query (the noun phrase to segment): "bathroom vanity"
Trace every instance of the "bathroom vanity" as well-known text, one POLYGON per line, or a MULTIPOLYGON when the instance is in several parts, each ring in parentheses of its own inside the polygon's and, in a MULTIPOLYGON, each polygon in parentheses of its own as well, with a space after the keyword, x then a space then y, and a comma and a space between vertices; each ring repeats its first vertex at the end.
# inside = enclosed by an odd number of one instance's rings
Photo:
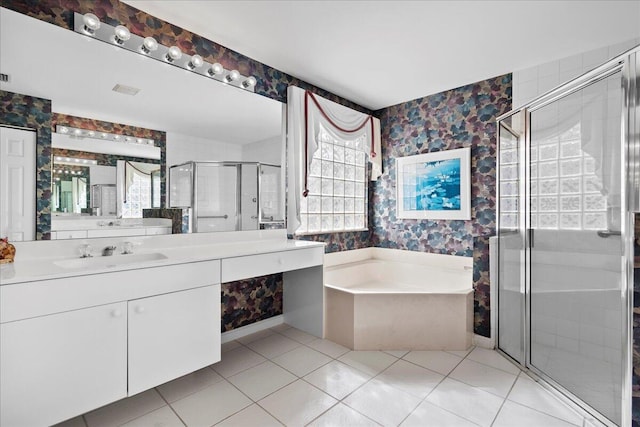
MULTIPOLYGON (((221 326, 220 283, 280 272, 284 273, 283 317, 286 323, 318 336, 323 335, 323 244, 286 240, 283 230, 228 234, 224 233, 172 236, 132 237, 134 254, 122 255, 118 249, 112 257, 78 258, 78 241, 32 242, 19 244, 15 264, 2 267, 0 293, 0 424, 10 426, 33 426, 54 424, 125 397, 133 395, 216 362, 220 360, 221 326)), ((122 244, 120 238, 81 241, 98 247, 122 244)))

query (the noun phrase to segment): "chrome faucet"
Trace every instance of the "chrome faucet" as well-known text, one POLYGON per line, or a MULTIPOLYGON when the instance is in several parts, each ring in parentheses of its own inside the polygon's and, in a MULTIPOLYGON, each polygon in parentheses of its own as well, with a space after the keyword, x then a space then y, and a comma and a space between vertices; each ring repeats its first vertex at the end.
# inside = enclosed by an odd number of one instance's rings
POLYGON ((108 246, 103 249, 102 252, 102 256, 112 256, 114 251, 116 248, 116 246, 115 246, 111 245, 113 246, 108 246))

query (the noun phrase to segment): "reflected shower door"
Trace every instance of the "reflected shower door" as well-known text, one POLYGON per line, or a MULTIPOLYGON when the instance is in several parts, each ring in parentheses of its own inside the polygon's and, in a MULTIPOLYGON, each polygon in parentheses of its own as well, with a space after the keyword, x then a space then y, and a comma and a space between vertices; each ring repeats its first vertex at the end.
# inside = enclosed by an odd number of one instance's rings
POLYGON ((239 165, 203 164, 197 164, 196 180, 197 184, 196 197, 197 214, 195 226, 196 232, 228 231, 238 230, 239 220, 238 216, 239 208, 239 198, 238 194, 239 178, 239 165))
POLYGON ((617 424, 621 423, 623 339, 623 301, 621 294, 623 271, 623 248, 620 235, 622 217, 621 200, 623 169, 621 162, 621 73, 618 72, 530 112, 529 174, 530 236, 529 282, 530 290, 530 366, 539 373, 581 399, 617 424))
POLYGON ((521 211, 523 196, 523 180, 520 176, 522 171, 521 146, 519 137, 520 132, 513 128, 520 128, 521 113, 501 121, 499 127, 498 147, 499 159, 499 174, 498 227, 497 231, 498 239, 498 342, 498 348, 520 363, 524 364, 524 258, 524 215, 521 211))

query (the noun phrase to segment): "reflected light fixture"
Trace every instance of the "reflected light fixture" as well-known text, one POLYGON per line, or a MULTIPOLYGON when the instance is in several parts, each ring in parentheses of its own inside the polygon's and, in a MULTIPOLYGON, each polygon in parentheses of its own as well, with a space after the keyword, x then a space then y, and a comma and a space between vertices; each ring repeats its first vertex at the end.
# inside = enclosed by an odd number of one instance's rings
POLYGON ((121 25, 120 25, 115 28, 114 33, 115 33, 114 38, 115 43, 119 45, 123 44, 131 38, 131 34, 129 30, 125 27, 121 25))
POLYGON ((131 135, 124 135, 108 133, 104 132, 96 133, 97 131, 78 128, 75 128, 63 125, 56 125, 56 133, 69 135, 74 138, 90 138, 114 141, 123 144, 135 144, 155 146, 155 140, 151 139, 143 138, 131 135))
POLYGON ((237 70, 226 70, 219 62, 211 63, 205 61, 203 57, 197 54, 191 55, 182 52, 178 46, 166 46, 161 44, 153 37, 142 37, 132 33, 129 29, 122 25, 114 26, 101 22, 95 14, 91 13, 82 14, 74 13, 74 31, 93 38, 154 59, 212 79, 247 91, 254 92, 257 84, 256 78, 252 76, 244 76, 237 70))

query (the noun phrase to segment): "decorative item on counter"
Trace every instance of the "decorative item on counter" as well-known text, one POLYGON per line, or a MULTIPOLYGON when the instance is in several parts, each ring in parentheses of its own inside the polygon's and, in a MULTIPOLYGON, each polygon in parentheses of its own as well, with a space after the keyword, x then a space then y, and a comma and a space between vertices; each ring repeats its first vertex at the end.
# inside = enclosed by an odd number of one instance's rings
POLYGON ((8 237, 4 237, 6 238, 0 239, 0 264, 14 263, 14 261, 16 250, 13 244, 9 244, 8 237))

